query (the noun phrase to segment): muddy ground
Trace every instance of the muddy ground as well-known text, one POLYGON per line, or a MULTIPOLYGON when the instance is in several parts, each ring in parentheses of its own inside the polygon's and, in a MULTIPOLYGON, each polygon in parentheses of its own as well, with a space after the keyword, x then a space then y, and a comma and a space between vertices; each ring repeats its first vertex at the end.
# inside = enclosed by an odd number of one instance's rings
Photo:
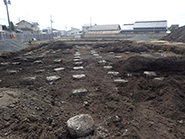
POLYGON ((69 134, 66 127, 66 121, 73 116, 80 114, 90 114, 93 118, 95 122, 95 131, 85 139, 99 139, 103 138, 120 139, 185 139, 185 55, 185 44, 170 44, 158 42, 139 42, 124 40, 120 40, 109 42, 105 40, 94 40, 91 45, 92 40, 84 41, 77 45, 75 41, 70 42, 68 41, 64 42, 60 41, 47 43, 36 46, 33 45, 23 50, 15 52, 1 53, 0 59, 0 138, 19 139, 59 139, 72 138, 69 134), (82 67, 85 69, 77 71, 73 70, 74 64, 74 52, 81 52, 82 67), (83 95, 73 95, 72 90, 81 88, 85 88, 89 91, 83 95), (129 83, 121 84, 116 84, 113 80, 118 78, 126 79, 129 83), (71 77, 76 74, 85 74, 86 78, 79 80, 75 80, 71 77), (154 71, 157 75, 156 77, 143 75, 144 71, 154 71), (61 78, 52 82, 45 79, 50 76, 58 76, 61 78), (120 73, 116 76, 107 75, 108 71, 116 71, 120 73), (64 67, 64 71, 59 72, 55 72, 54 68, 64 67), (112 70, 104 69, 102 66, 113 66, 112 70), (101 57, 97 57, 91 53, 96 51, 101 57))

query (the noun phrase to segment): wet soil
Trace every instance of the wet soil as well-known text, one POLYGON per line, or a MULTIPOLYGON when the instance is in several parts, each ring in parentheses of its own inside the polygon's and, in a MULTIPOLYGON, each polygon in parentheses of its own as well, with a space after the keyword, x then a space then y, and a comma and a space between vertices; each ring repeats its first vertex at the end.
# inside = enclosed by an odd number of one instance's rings
POLYGON ((184 47, 170 45, 168 50, 168 45, 149 44, 144 42, 124 41, 119 40, 114 43, 96 43, 96 40, 91 46, 89 40, 85 46, 84 39, 83 43, 78 46, 73 44, 73 42, 65 42, 60 41, 37 45, 33 45, 21 51, 1 53, 0 60, 0 138, 19 139, 67 139, 72 138, 67 131, 66 124, 67 120, 72 117, 79 114, 90 114, 93 118, 95 122, 95 129, 93 133, 85 138, 99 139, 103 138, 120 139, 181 139, 185 138, 185 74, 184 70, 185 66, 184 47), (73 70, 74 64, 74 52, 80 52, 84 70, 73 70), (82 95, 73 95, 72 90, 80 88, 85 88, 88 92, 82 95), (109 69, 104 69, 103 66, 114 66, 111 70, 119 72, 118 76, 113 76, 107 75, 109 69), (156 71, 157 77, 148 77, 143 74, 144 71, 156 71), (128 80, 128 84, 116 84, 113 80, 119 78, 128 80), (77 74, 84 74, 87 76, 81 80, 75 80, 71 77, 77 74), (45 80, 50 76, 58 76, 61 78, 52 82, 45 80), (65 68, 64 71, 58 72, 53 69, 61 67, 65 68), (92 49, 102 57, 96 57, 92 55, 92 49), (97 62, 103 60, 107 61, 103 63, 97 62))

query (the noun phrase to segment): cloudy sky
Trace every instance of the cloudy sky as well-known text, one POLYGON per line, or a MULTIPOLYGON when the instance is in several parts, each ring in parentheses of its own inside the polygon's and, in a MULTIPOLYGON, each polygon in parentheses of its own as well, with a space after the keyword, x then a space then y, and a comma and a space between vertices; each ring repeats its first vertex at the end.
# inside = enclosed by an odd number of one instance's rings
MULTIPOLYGON (((121 24, 121 28, 123 24, 133 23, 136 21, 143 21, 164 20, 168 20, 168 27, 172 24, 178 24, 181 26, 185 25, 185 19, 184 0, 177 0, 173 1, 165 0, 106 0, 10 0, 12 5, 8 5, 9 9, 10 19, 15 24, 19 22, 19 20, 25 20, 39 23, 41 29, 51 27, 50 18, 52 14, 53 28, 60 29, 62 30, 67 28, 68 31, 71 27, 81 28, 85 24, 90 23, 90 18, 92 23, 101 24, 121 24)), ((4 0, 0 0, 0 24, 8 24, 7 18, 6 7, 4 4, 4 0)))

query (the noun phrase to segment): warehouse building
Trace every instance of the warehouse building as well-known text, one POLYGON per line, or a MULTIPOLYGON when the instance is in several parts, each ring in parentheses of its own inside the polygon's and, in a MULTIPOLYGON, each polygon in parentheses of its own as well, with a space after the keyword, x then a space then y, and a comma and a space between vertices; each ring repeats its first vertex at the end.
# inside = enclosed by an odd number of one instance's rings
POLYGON ((89 31, 84 34, 119 34, 121 30, 121 28, 119 24, 111 24, 109 25, 96 25, 92 27, 88 30, 89 31))
POLYGON ((162 20, 158 21, 137 21, 133 24, 124 24, 122 29, 121 32, 121 33, 125 34, 136 33, 134 34, 141 33, 166 33, 167 29, 167 20, 162 20))

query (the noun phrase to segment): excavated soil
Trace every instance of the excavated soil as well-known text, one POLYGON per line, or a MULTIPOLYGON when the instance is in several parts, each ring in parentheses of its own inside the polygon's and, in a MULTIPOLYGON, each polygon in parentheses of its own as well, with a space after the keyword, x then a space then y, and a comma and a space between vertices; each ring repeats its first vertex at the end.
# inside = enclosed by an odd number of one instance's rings
POLYGON ((113 43, 94 43, 90 45, 81 44, 78 46, 68 42, 65 43, 61 41, 53 42, 32 46, 20 51, 1 53, 0 60, 0 138, 19 139, 68 139, 72 138, 67 131, 66 123, 68 119, 79 114, 87 114, 91 115, 95 123, 95 129, 93 133, 84 139, 100 139, 104 138, 117 139, 185 139, 185 65, 184 48, 176 46, 168 46, 171 48, 166 50, 167 46, 129 41, 126 40, 113 43), (73 70, 74 64, 74 54, 80 51, 84 70, 73 70), (80 88, 85 88, 87 92, 81 95, 73 95, 72 90, 80 88), (143 71, 154 71, 157 75, 157 77, 143 75, 143 71), (84 74, 87 76, 80 80, 75 80, 71 77, 77 74, 84 74), (129 83, 117 84, 113 81, 118 78, 128 80, 129 83), (58 76, 61 78, 52 82, 45 79, 50 76, 58 76), (116 76, 107 75, 108 71, 116 71, 120 73, 116 76), (64 67, 64 71, 59 72, 55 72, 54 69, 64 67), (105 66, 113 66, 112 70, 102 68, 105 66), (100 57, 93 55, 96 51, 100 57))
POLYGON ((174 31, 168 35, 162 38, 162 40, 173 41, 177 42, 181 42, 185 43, 185 26, 183 26, 179 28, 174 31))

